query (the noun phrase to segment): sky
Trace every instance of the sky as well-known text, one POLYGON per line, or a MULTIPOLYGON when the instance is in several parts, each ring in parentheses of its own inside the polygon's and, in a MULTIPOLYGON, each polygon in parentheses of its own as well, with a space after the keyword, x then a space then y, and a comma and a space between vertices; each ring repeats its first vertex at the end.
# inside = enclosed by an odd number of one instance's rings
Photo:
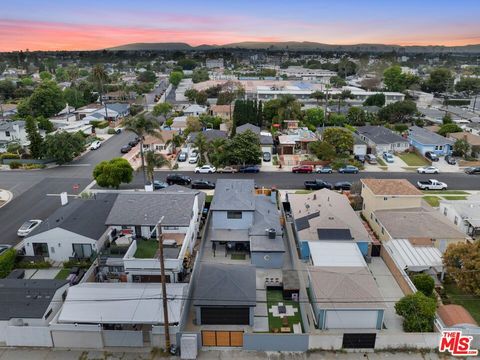
POLYGON ((444 45, 451 46, 473 44, 480 44, 480 0, 404 0, 400 1, 378 0, 297 0, 293 1, 277 0, 182 0, 178 1, 150 0, 1 0, 0 9, 0 51, 28 50, 96 50, 136 42, 185 42, 191 45, 212 44, 220 45, 245 41, 310 41, 331 44, 353 44, 366 43, 408 45, 444 45))

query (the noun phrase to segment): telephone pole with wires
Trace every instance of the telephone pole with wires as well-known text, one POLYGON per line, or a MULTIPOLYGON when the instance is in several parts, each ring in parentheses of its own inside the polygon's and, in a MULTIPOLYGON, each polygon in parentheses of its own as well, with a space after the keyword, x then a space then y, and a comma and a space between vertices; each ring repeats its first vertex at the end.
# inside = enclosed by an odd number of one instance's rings
POLYGON ((161 229, 161 223, 165 217, 163 215, 157 223, 156 229, 156 233, 159 245, 159 257, 161 276, 162 299, 163 305, 164 324, 165 338, 165 349, 168 351, 171 345, 170 340, 169 328, 168 309, 168 303, 166 287, 166 281, 164 260, 163 235, 161 229))

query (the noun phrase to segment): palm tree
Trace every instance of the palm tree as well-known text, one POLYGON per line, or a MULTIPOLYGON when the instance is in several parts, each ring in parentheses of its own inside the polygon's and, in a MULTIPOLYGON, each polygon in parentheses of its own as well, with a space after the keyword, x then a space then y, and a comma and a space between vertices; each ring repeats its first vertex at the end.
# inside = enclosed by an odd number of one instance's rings
POLYGON ((145 162, 143 144, 144 139, 145 135, 153 136, 161 140, 163 140, 161 135, 160 124, 154 120, 146 117, 142 114, 135 117, 129 117, 124 120, 123 125, 125 128, 125 130, 136 134, 140 141, 140 148, 142 169, 144 180, 145 185, 146 183, 145 162))
POLYGON ((320 100, 324 100, 326 97, 324 92, 318 90, 311 93, 309 97, 315 99, 317 101, 317 105, 319 105, 320 101, 320 100))
POLYGON ((97 83, 99 91, 100 97, 100 102, 102 105, 103 101, 102 103, 103 86, 106 81, 108 81, 108 76, 102 64, 96 64, 92 70, 92 78, 95 83, 97 83))
POLYGON ((199 158, 199 164, 200 166, 204 164, 205 162, 205 154, 207 153, 208 149, 208 143, 205 137, 202 133, 199 133, 196 137, 194 141, 194 147, 198 150, 199 158))
POLYGON ((353 96, 350 90, 344 90, 337 96, 338 98, 338 113, 340 113, 340 108, 341 102, 345 101, 344 100, 353 98, 353 96))
POLYGON ((300 107, 299 103, 293 95, 284 95, 279 98, 279 104, 278 113, 281 119, 285 120, 290 119, 296 120, 295 119, 299 111, 300 107))
POLYGON ((225 151, 225 147, 227 143, 227 140, 223 138, 216 138, 214 139, 208 143, 208 156, 209 160, 212 164, 216 166, 220 166, 224 157, 225 151))
POLYGON ((171 169, 171 162, 161 154, 155 153, 155 152, 150 150, 150 151, 145 152, 146 170, 147 175, 149 180, 152 185, 154 181, 154 172, 155 168, 160 168, 166 166, 171 169))
POLYGON ((173 147, 173 154, 177 154, 176 153, 177 148, 181 146, 183 144, 184 140, 183 136, 179 134, 173 134, 172 139, 167 140, 166 144, 167 146, 171 144, 173 147))

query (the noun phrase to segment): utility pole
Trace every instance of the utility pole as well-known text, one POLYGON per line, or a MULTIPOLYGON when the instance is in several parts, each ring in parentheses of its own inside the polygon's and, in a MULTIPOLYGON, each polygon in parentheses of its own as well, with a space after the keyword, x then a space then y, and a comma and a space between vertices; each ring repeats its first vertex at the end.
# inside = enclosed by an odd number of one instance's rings
POLYGON ((159 257, 161 276, 162 297, 163 305, 164 322, 165 340, 165 345, 166 351, 169 351, 171 345, 170 340, 169 328, 168 311, 168 304, 166 286, 165 268, 164 261, 163 236, 160 225, 164 218, 163 215, 158 222, 156 227, 157 237, 159 245, 159 257))

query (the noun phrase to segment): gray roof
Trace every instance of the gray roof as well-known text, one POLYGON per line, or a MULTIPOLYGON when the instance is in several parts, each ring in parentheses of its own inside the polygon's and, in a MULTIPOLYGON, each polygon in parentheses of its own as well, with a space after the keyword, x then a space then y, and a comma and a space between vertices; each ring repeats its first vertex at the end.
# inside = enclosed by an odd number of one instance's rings
POLYGON ((36 279, 0 279, 0 320, 9 320, 13 318, 22 318, 37 319, 43 317, 49 306, 56 291, 67 284, 68 282, 64 280, 36 279))
POLYGON ((258 126, 248 123, 236 127, 236 133, 239 134, 240 134, 248 130, 250 130, 255 133, 258 134, 260 134, 261 130, 258 126))
POLYGON ((165 191, 161 191, 148 193, 125 193, 119 194, 111 211, 105 222, 106 225, 155 226, 162 217, 164 217, 162 224, 164 226, 188 226, 191 219, 194 200, 198 192, 188 191, 183 192, 177 191, 170 191, 167 187, 165 191))
POLYGON ((218 179, 216 183, 215 194, 209 210, 218 211, 254 211, 255 207, 255 196, 254 194, 255 188, 253 179, 218 179))
POLYGON ((238 242, 248 242, 249 240, 248 229, 223 229, 209 228, 208 234, 209 240, 215 242, 219 241, 238 242))
POLYGON ((16 120, 18 121, 0 121, 0 131, 13 131, 13 127, 14 125, 18 125, 20 128, 25 126, 25 121, 21 120, 16 120))
POLYGON ((106 104, 107 108, 117 112, 118 113, 123 113, 127 112, 130 106, 128 105, 130 104, 120 103, 109 103, 111 104, 106 104))
POLYGON ((451 145, 455 142, 440 135, 420 127, 416 126, 409 127, 409 138, 416 142, 417 142, 423 145, 442 145, 449 144, 451 145))
POLYGON ((405 138, 382 126, 377 126, 368 125, 362 126, 356 128, 357 133, 363 136, 368 139, 372 142, 376 144, 389 144, 401 142, 409 142, 405 138))
POLYGON ((460 215, 462 219, 469 220, 480 220, 480 196, 473 196, 468 199, 464 200, 441 200, 439 204, 447 204, 453 208, 454 208, 456 212, 460 215))
POLYGON ((69 200, 68 204, 59 208, 29 235, 29 237, 48 231, 55 228, 60 228, 89 238, 94 240, 98 240, 104 234, 107 229, 105 224, 105 220, 110 212, 118 194, 97 194, 94 199, 79 199, 69 200))
POLYGON ((199 134, 203 134, 205 138, 208 142, 212 141, 212 140, 220 138, 225 139, 227 138, 227 133, 226 131, 213 129, 212 130, 208 130, 201 132, 194 132, 190 133, 188 137, 188 141, 189 143, 193 143, 199 134))
POLYGON ((254 306, 256 305, 256 276, 255 267, 251 265, 213 264, 203 263, 200 268, 193 292, 194 306, 254 306))
POLYGON ((270 135, 260 135, 260 144, 263 145, 273 145, 273 137, 270 135))
POLYGON ((255 207, 253 225, 249 228, 250 242, 250 250, 254 252, 256 251, 265 252, 284 252, 285 248, 283 238, 283 230, 280 221, 280 213, 276 205, 276 200, 272 201, 271 196, 259 195, 255 197, 255 207), (277 235, 273 239, 268 236, 267 229, 275 229, 277 235))

